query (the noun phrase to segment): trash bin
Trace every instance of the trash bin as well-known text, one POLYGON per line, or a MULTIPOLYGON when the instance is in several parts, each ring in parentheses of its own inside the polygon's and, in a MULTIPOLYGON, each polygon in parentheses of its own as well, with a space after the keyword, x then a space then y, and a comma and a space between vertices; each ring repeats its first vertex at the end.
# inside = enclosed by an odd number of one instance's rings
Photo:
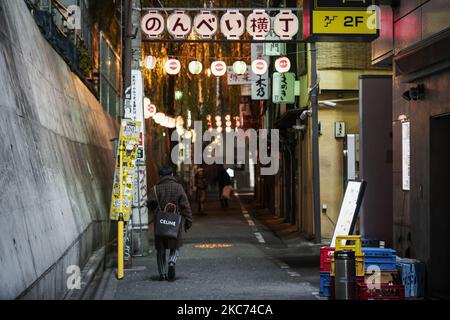
POLYGON ((335 259, 335 269, 334 288, 335 292, 334 296, 336 300, 356 300, 357 296, 356 266, 355 259, 355 251, 336 251, 334 255, 335 259))

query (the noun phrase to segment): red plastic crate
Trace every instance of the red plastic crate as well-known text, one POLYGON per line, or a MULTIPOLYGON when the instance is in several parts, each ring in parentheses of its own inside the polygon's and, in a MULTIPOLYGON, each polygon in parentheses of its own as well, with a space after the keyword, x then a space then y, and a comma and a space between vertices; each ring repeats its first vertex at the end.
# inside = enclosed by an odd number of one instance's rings
POLYGON ((330 273, 331 271, 331 258, 334 253, 335 249, 336 248, 328 247, 324 247, 320 249, 320 272, 325 273, 330 273))
POLYGON ((357 295, 359 300, 404 300, 405 294, 404 285, 395 285, 381 284, 379 289, 373 289, 369 290, 368 286, 366 284, 358 283, 357 286, 357 295))

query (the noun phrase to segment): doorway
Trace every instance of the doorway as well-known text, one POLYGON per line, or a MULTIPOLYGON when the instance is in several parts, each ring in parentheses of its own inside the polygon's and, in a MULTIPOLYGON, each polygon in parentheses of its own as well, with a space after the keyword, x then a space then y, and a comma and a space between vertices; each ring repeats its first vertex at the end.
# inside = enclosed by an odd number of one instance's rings
POLYGON ((432 296, 446 298, 450 298, 450 210, 450 137, 450 115, 431 118, 430 162, 430 267, 429 274, 430 284, 429 288, 432 296))

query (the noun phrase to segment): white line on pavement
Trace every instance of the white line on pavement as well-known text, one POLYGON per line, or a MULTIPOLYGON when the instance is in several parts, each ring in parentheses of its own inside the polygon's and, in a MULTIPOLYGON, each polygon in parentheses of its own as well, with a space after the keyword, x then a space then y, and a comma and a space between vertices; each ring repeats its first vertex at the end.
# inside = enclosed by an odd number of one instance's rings
POLYGON ((256 231, 255 235, 257 239, 259 242, 264 244, 265 243, 266 243, 261 233, 257 232, 256 231))

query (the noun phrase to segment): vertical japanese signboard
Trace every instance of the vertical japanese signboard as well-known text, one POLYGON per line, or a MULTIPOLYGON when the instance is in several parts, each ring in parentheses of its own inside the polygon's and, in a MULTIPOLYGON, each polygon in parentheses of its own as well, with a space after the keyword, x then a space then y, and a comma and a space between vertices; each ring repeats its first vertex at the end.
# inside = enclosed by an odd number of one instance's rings
POLYGON ((410 191, 410 163, 411 159, 410 148, 410 122, 404 122, 402 125, 402 181, 403 191, 410 191))
POLYGON ((141 127, 141 123, 130 120, 123 120, 121 125, 119 145, 117 152, 116 168, 115 173, 111 209, 111 220, 118 221, 121 213, 125 222, 130 220, 136 171, 136 165, 138 146, 141 127))
MULTIPOLYGON (((268 100, 270 97, 270 90, 269 69, 264 74, 260 75, 256 74, 252 72, 252 100, 268 100)), ((266 56, 263 56, 264 52, 264 44, 252 44, 251 49, 251 53, 252 61, 256 61, 257 59, 261 59, 265 60, 267 64, 270 64, 270 58, 266 56)))
POLYGON ((278 104, 295 104, 295 73, 273 73, 273 103, 278 104))

